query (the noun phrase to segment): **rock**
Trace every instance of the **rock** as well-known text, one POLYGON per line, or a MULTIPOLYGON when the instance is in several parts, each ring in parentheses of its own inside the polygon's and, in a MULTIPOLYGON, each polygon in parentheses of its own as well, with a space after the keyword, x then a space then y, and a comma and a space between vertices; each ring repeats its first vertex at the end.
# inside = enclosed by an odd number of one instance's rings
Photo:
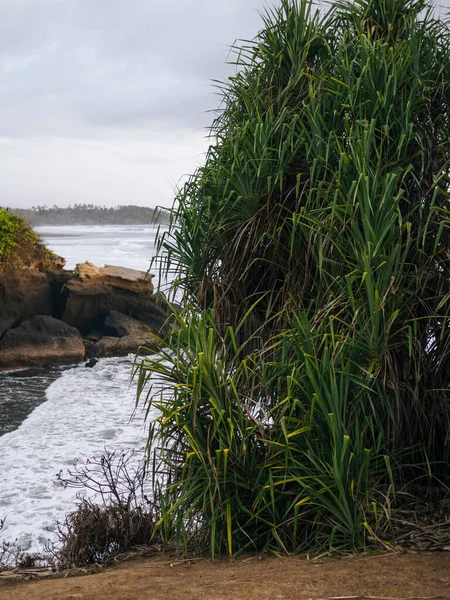
POLYGON ((8 330, 0 341, 0 368, 21 366, 32 367, 74 363, 84 360, 85 348, 80 333, 74 328, 50 316, 36 316, 25 321, 15 328, 8 330))
POLYGON ((41 375, 48 373, 48 369, 44 367, 34 367, 30 368, 25 368, 3 374, 1 375, 14 378, 22 378, 33 377, 41 375))
POLYGON ((92 329, 101 329, 105 318, 113 310, 143 321, 155 331, 159 331, 164 324, 166 312, 158 303, 158 298, 152 295, 153 290, 152 277, 145 272, 106 265, 103 269, 89 263, 84 263, 76 267, 73 277, 65 285, 63 291, 67 298, 62 320, 80 330, 84 336, 89 334, 92 329))
POLYGON ((169 329, 167 321, 168 313, 168 304, 166 299, 161 293, 156 293, 149 297, 142 298, 130 309, 129 313, 133 318, 146 324, 155 332, 164 337, 169 329))
POLYGON ((58 318, 62 315, 65 305, 65 298, 61 295, 61 290, 65 282, 72 276, 72 272, 59 270, 44 272, 34 269, 19 269, 11 271, 0 273, 0 338, 8 328, 15 327, 25 320, 37 315, 48 315, 58 318))
POLYGON ((53 310, 52 288, 45 273, 28 269, 26 270, 20 270, 0 274, 0 338, 6 330, 37 314, 42 314, 51 315, 53 310))
POLYGON ((100 361, 96 358, 92 358, 87 362, 86 362, 84 366, 88 368, 92 368, 100 361))
POLYGON ((102 267, 98 267, 89 262, 85 262, 77 265, 73 272, 73 276, 67 283, 68 289, 73 293, 84 295, 101 294, 114 292, 119 290, 139 295, 144 294, 151 294, 154 290, 152 282, 153 275, 143 271, 108 265, 102 267))
POLYGON ((125 314, 112 310, 105 319, 104 324, 104 328, 108 335, 103 337, 92 345, 86 346, 86 351, 88 356, 110 356, 125 355, 129 353, 134 353, 140 348, 144 348, 152 351, 160 347, 160 341, 154 334, 151 328, 147 325, 125 314))
POLYGON ((84 336, 84 338, 83 338, 85 342, 88 341, 95 342, 102 338, 104 334, 97 330, 91 330, 88 335, 84 336))
POLYGON ((147 334, 144 338, 137 335, 127 335, 120 337, 105 336, 95 343, 90 342, 86 346, 86 357, 101 357, 124 356, 130 353, 135 353, 138 349, 143 348, 142 353, 150 353, 157 350, 160 346, 160 340, 151 334, 147 334))
POLYGON ((129 335, 138 335, 144 338, 148 333, 151 338, 153 334, 151 327, 129 316, 114 310, 111 310, 104 320, 105 330, 109 335, 113 335, 119 337, 123 337, 129 335))

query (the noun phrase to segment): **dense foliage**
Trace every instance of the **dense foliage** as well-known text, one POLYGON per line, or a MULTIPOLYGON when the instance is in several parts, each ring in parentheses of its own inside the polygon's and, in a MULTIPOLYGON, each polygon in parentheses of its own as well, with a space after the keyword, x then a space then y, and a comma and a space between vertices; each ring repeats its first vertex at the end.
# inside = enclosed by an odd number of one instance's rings
POLYGON ((97 225, 116 224, 120 225, 129 224, 145 224, 152 223, 165 224, 169 221, 168 213, 165 209, 128 205, 114 207, 96 206, 92 204, 74 204, 76 205, 63 208, 55 206, 51 207, 43 206, 39 206, 28 209, 14 209, 14 212, 26 219, 33 225, 97 225))
POLYGON ((297 550, 313 546, 356 548, 388 536, 398 487, 431 476, 447 482, 450 473, 449 172, 450 146, 450 32, 446 22, 435 19, 426 0, 335 0, 326 16, 314 12, 308 0, 282 0, 280 8, 267 12, 262 30, 254 41, 237 50, 238 73, 222 87, 223 106, 212 126, 212 142, 205 161, 178 195, 170 231, 160 239, 160 247, 189 306, 162 357, 144 360, 140 372, 140 391, 147 391, 147 407, 157 406, 162 413, 150 430, 150 447, 164 449, 160 475, 167 479, 163 525, 180 543, 194 526, 207 537, 213 551, 250 549, 297 550), (164 393, 155 386, 147 390, 149 374, 159 374, 164 393))
POLYGON ((12 269, 27 267, 38 264, 44 264, 55 256, 45 248, 38 235, 24 219, 10 212, 6 209, 0 208, 0 272, 12 269))

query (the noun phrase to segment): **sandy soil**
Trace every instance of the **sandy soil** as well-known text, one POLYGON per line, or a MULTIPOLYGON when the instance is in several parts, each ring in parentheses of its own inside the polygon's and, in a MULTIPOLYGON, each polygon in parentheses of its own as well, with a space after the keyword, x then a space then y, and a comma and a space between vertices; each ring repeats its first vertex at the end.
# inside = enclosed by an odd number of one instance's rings
POLYGON ((450 598, 450 552, 428 554, 406 554, 379 556, 364 556, 340 559, 325 559, 310 561, 303 557, 279 558, 247 558, 234 561, 217 560, 213 563, 207 559, 192 561, 173 561, 163 558, 134 561, 91 575, 26 582, 6 583, 0 586, 0 599, 6 600, 190 600, 203 598, 210 600, 250 600, 327 599, 339 597, 343 600, 362 598, 416 599, 421 598, 433 599, 450 598))

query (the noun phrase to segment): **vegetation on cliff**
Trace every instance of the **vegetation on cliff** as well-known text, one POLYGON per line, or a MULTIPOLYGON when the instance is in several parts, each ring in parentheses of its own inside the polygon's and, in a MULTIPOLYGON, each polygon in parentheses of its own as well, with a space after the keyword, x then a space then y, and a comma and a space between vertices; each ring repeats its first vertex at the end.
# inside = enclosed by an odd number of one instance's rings
POLYGON ((160 462, 156 478, 166 483, 160 495, 164 536, 183 546, 193 532, 215 552, 251 550, 296 551, 309 548, 354 549, 377 543, 389 546, 403 499, 418 489, 441 493, 448 489, 450 470, 450 284, 449 238, 450 80, 450 32, 447 22, 435 18, 426 0, 335 0, 326 16, 316 13, 308 0, 281 0, 281 6, 266 13, 263 28, 255 40, 237 49, 238 73, 222 86, 222 108, 211 128, 212 141, 204 164, 178 194, 170 231, 160 238, 160 247, 189 308, 180 316, 166 352, 143 360, 139 373, 141 399, 161 412, 150 428, 149 449, 160 462), (148 377, 157 375, 161 380, 148 390, 148 377))
POLYGON ((92 204, 76 204, 64 208, 55 206, 51 207, 43 206, 32 207, 31 209, 14 209, 15 213, 26 219, 29 223, 35 226, 42 225, 99 225, 116 224, 120 225, 131 224, 166 224, 169 220, 169 212, 163 209, 129 205, 114 207, 96 206, 92 204))
POLYGON ((58 258, 44 246, 39 236, 26 221, 26 220, 4 208, 0 208, 0 273, 7 270, 49 264, 58 258))

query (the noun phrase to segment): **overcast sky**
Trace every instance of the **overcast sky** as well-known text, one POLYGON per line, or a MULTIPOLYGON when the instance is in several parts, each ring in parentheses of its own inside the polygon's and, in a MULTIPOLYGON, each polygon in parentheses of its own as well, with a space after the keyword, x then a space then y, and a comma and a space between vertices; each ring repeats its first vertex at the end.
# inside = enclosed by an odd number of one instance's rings
POLYGON ((27 207, 44 204, 64 206, 75 203, 91 203, 103 205, 134 204, 151 206, 172 204, 175 186, 184 174, 191 173, 200 162, 206 146, 205 130, 213 117, 206 112, 217 107, 218 101, 211 79, 224 79, 232 70, 226 63, 229 45, 239 38, 253 39, 261 25, 259 14, 267 4, 262 0, 0 0, 0 206, 27 207))
MULTIPOLYGON (((211 79, 225 79, 233 70, 226 62, 230 45, 238 38, 253 39, 261 25, 260 13, 277 0, 0 0, 0 206, 25 207, 44 204, 64 206, 75 203, 91 203, 103 205, 135 204, 151 206, 172 204, 175 187, 183 176, 192 172, 202 161, 206 145, 205 134, 213 116, 207 112, 217 107, 218 101, 211 79)), ((450 0, 441 0, 440 5, 449 6, 450 0)))

